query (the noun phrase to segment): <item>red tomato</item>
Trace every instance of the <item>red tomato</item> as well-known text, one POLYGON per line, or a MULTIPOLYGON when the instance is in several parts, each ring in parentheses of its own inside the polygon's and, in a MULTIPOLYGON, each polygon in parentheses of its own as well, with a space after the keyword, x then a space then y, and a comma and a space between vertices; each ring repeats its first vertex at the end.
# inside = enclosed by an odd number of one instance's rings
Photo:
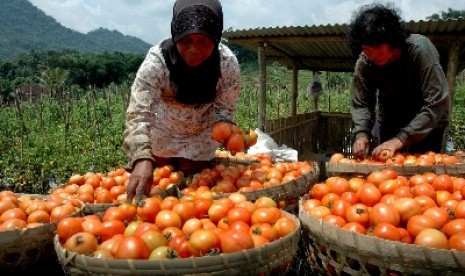
POLYGON ((179 202, 173 206, 172 211, 176 213, 180 216, 182 223, 183 223, 189 219, 195 217, 195 211, 193 202, 179 202))
MULTIPOLYGON (((273 225, 274 228, 276 229, 279 236, 279 237, 283 237, 289 234, 290 234, 297 229, 297 224, 292 219, 282 216, 284 217, 279 218, 273 225)), ((344 219, 344 223, 345 225, 345 221, 344 219)))
POLYGON ((465 233, 458 233, 453 235, 449 238, 448 243, 450 249, 454 249, 462 251, 465 251, 465 233))
POLYGON ((398 226, 400 222, 400 216, 397 210, 392 206, 388 205, 384 203, 378 203, 372 207, 370 214, 370 218, 371 224, 375 226, 379 223, 383 222, 387 222, 395 226, 398 226))
POLYGON ((174 211, 170 210, 161 210, 156 216, 155 221, 156 225, 162 230, 168 227, 175 227, 180 229, 182 226, 182 219, 180 215, 174 211))
POLYGON ((246 223, 249 224, 251 223, 251 218, 252 214, 248 209, 241 207, 232 207, 228 212, 226 217, 229 224, 231 224, 237 221, 241 221, 246 223))
POLYGON ((428 209, 433 207, 437 207, 436 202, 431 198, 425 195, 421 195, 413 198, 419 202, 422 207, 422 212, 423 212, 428 209))
POLYGON ((203 229, 199 229, 192 234, 189 239, 189 249, 193 257, 194 256, 204 256, 208 253, 213 250, 219 250, 220 246, 220 240, 217 234, 212 230, 203 229))
POLYGON ((19 208, 20 207, 16 207, 14 208, 8 209, 1 214, 0 217, 0 223, 2 223, 9 219, 14 218, 22 220, 26 222, 27 220, 27 216, 23 209, 19 208))
POLYGON ((376 186, 377 187, 385 180, 389 179, 390 177, 386 171, 382 171, 378 170, 379 171, 374 171, 367 175, 366 182, 370 183, 376 186))
POLYGON ((422 212, 422 207, 419 202, 412 198, 399 198, 394 202, 393 206, 397 211, 399 213, 400 217, 402 223, 406 223, 412 216, 421 214, 422 212))
POLYGON ((399 226, 398 230, 400 234, 400 241, 404 243, 412 244, 413 242, 413 240, 411 236, 407 230, 407 229, 400 227, 399 226))
POLYGON ((118 209, 122 212, 123 216, 123 222, 129 222, 133 221, 137 213, 137 207, 131 204, 127 203, 123 203, 119 205, 118 204, 118 209))
POLYGON ((326 182, 329 184, 330 188, 330 193, 334 193, 340 196, 341 195, 345 192, 351 191, 350 190, 350 185, 348 180, 342 177, 332 177, 333 179, 332 181, 326 182))
POLYGON ((431 184, 436 191, 447 191, 451 193, 453 192, 453 182, 451 178, 448 174, 439 174, 433 179, 431 184))
POLYGON ((358 203, 359 203, 359 198, 356 192, 349 191, 347 192, 343 192, 345 193, 341 194, 340 199, 344 200, 348 202, 352 205, 358 203))
POLYGON ((342 228, 346 230, 351 231, 362 234, 366 234, 366 228, 361 224, 357 222, 347 222, 342 228))
POLYGON ((315 183, 310 190, 309 194, 311 198, 321 200, 326 194, 330 192, 330 187, 328 184, 324 183, 315 183))
POLYGON ((383 195, 387 194, 391 194, 397 189, 400 187, 400 183, 397 180, 393 179, 387 179, 380 183, 380 184, 378 187, 378 188, 383 195))
POLYGON ((139 207, 138 205, 136 211, 138 219, 143 221, 150 222, 154 222, 157 215, 160 212, 161 208, 158 199, 152 198, 145 198, 139 207))
POLYGON ((196 198, 194 201, 194 213, 195 217, 199 219, 204 218, 208 216, 208 211, 213 202, 213 200, 204 198, 196 198))
POLYGON ((122 240, 124 236, 123 234, 118 234, 100 244, 98 249, 104 250, 110 252, 111 255, 114 256, 116 256, 115 255, 120 243, 122 240))
POLYGON ((280 212, 278 208, 274 207, 260 207, 262 208, 257 208, 252 214, 251 219, 251 223, 253 224, 266 222, 267 223, 273 224, 281 217, 280 212))
POLYGON ((27 218, 27 222, 28 224, 37 222, 42 223, 49 223, 50 221, 50 216, 48 212, 44 210, 37 210, 33 212, 29 214, 29 215, 27 218))
POLYGON ((379 222, 375 227, 373 231, 373 235, 377 237, 394 241, 400 241, 401 237, 401 235, 397 227, 389 223, 385 222, 379 222))
POLYGON ((251 234, 264 236, 266 238, 271 242, 279 238, 279 235, 277 231, 271 224, 267 223, 256 223, 258 224, 253 224, 250 228, 250 230, 251 234))
POLYGON ((335 226, 342 227, 348 222, 343 218, 339 216, 331 214, 324 216, 322 220, 325 222, 326 222, 335 226))
POLYGON ((151 252, 148 246, 143 239, 138 237, 132 236, 124 236, 119 245, 114 257, 117 259, 148 259, 151 252))
POLYGON ((302 204, 303 209, 308 212, 308 211, 314 207, 319 206, 321 206, 321 200, 313 199, 306 199, 302 204))
POLYGON ((168 241, 168 246, 173 248, 181 258, 185 258, 193 256, 192 255, 189 249, 189 243, 188 239, 184 236, 176 236, 172 238, 168 241))
POLYGON ((331 214, 331 212, 329 208, 325 206, 317 206, 308 211, 310 215, 312 215, 318 218, 322 218, 326 216, 331 214))
POLYGON ((115 235, 124 233, 126 227, 122 221, 118 220, 111 220, 103 222, 102 222, 100 231, 99 233, 101 241, 103 241, 107 240, 115 235))
POLYGON ((85 219, 82 223, 82 227, 84 232, 87 232, 92 234, 96 236, 99 236, 102 228, 102 222, 101 220, 93 219, 85 219))
POLYGON ((79 232, 83 232, 84 231, 82 225, 83 219, 79 217, 68 217, 59 221, 57 225, 57 229, 56 232, 61 242, 63 243, 70 237, 75 234, 79 232))
POLYGON ((449 245, 448 240, 445 234, 439 230, 432 228, 427 228, 418 233, 419 234, 415 237, 414 244, 429 247, 441 249, 449 249, 449 245))
POLYGON ((448 237, 450 237, 455 234, 461 233, 465 233, 465 219, 461 218, 457 219, 454 219, 446 223, 441 229, 442 232, 448 237))
POLYGON ((432 185, 430 184, 425 180, 425 182, 424 183, 420 183, 415 185, 411 188, 411 192, 415 198, 416 197, 421 195, 425 195, 433 199, 436 199, 436 191, 432 185))
POLYGON ((400 186, 400 187, 396 189, 393 193, 395 195, 399 197, 400 198, 405 197, 409 197, 413 198, 414 197, 409 186, 400 186))
POLYGON ((228 211, 232 208, 227 204, 217 202, 219 201, 214 201, 216 202, 213 202, 208 211, 208 216, 211 221, 215 223, 216 223, 222 218, 226 216, 227 216, 228 211))
POLYGON ((50 220, 52 221, 56 221, 62 219, 71 215, 75 213, 76 211, 75 207, 74 207, 70 204, 65 204, 58 206, 53 209, 50 214, 50 220))
POLYGON ((63 248, 67 249, 67 250, 75 252, 79 254, 83 254, 88 255, 98 249, 98 242, 97 237, 89 233, 85 232, 80 232, 73 235, 67 239, 63 246, 63 248))
POLYGON ((140 239, 144 241, 150 251, 152 251, 156 248, 160 246, 164 246, 166 243, 166 238, 161 232, 154 230, 149 230, 144 232, 144 233, 140 235, 140 239))
POLYGON ((235 229, 230 229, 224 231, 219 237, 221 249, 222 253, 229 253, 255 248, 255 243, 251 236, 248 232, 242 231, 235 229))
POLYGON ((350 203, 344 200, 339 199, 339 200, 334 201, 332 205, 330 206, 330 210, 332 214, 345 218, 346 217, 346 213, 347 209, 352 205, 350 203))
POLYGON ((156 224, 149 222, 143 222, 141 223, 140 223, 133 233, 134 236, 138 236, 139 237, 145 232, 149 230, 153 230, 158 231, 160 230, 156 224))
POLYGON ((411 236, 414 238, 423 230, 429 228, 436 228, 437 226, 437 222, 432 218, 428 216, 422 215, 415 215, 411 217, 407 223, 407 227, 406 227, 411 236))
POLYGON ((435 206, 427 209, 422 213, 424 215, 433 218, 437 224, 437 228, 441 228, 448 222, 453 218, 452 213, 450 210, 444 207, 439 207, 435 206))
POLYGON ((111 206, 104 212, 102 217, 102 221, 115 220, 125 221, 124 220, 124 215, 122 211, 116 206, 111 206))
POLYGON ((356 222, 360 224, 365 228, 368 228, 370 224, 370 213, 368 207, 365 205, 360 203, 351 206, 347 208, 346 214, 345 217, 348 223, 349 222, 356 222))
POLYGON ((371 183, 366 183, 359 187, 359 189, 358 194, 360 203, 362 203, 370 207, 373 206, 379 202, 382 196, 381 192, 379 191, 378 187, 371 183))

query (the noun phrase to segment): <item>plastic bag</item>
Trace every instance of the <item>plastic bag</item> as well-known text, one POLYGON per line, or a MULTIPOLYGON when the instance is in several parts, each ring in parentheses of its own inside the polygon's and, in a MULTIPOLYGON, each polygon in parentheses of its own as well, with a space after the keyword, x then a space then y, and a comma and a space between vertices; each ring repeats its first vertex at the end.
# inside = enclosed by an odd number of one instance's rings
POLYGON ((298 161, 298 154, 297 150, 288 147, 284 144, 280 146, 274 141, 272 137, 257 128, 255 131, 257 134, 257 143, 251 147, 249 149, 247 153, 252 154, 269 154, 272 156, 272 160, 276 162, 289 162, 298 161))

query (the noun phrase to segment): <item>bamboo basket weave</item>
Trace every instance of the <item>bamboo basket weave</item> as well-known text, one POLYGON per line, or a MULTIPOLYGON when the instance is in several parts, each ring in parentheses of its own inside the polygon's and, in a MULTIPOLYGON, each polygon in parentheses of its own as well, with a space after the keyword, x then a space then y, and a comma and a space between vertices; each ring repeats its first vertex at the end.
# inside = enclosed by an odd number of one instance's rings
POLYGON ((283 211, 284 215, 292 218, 298 226, 292 233, 275 241, 257 248, 242 251, 233 253, 223 253, 215 256, 195 257, 175 259, 157 260, 108 259, 102 258, 97 258, 68 251, 62 247, 57 236, 54 239, 54 244, 58 259, 67 275, 179 275, 285 275, 287 269, 290 265, 297 250, 301 234, 301 229, 300 222, 296 216, 283 211))
POLYGON ((320 275, 465 275, 465 251, 437 249, 386 240, 345 230, 325 222, 311 215, 302 208, 303 201, 308 197, 304 196, 299 203, 299 218, 302 224, 302 238, 308 244, 307 259, 314 273, 320 275))
MULTIPOLYGON (((56 256, 53 247, 53 239, 55 235, 58 221, 47 223, 42 226, 31 228, 27 228, 3 231, 0 231, 0 272, 13 272, 26 271, 32 265, 45 260, 56 260, 56 256)), ((71 216, 82 216, 84 207, 82 204, 82 208, 71 216)), ((31 195, 31 198, 44 198, 47 196, 41 195, 31 195)))

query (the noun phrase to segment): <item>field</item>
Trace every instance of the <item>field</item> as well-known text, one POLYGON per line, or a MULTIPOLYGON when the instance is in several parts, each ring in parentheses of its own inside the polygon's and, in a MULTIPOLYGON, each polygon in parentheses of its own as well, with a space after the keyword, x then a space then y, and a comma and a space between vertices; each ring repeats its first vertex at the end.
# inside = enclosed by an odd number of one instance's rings
MULTIPOLYGON (((91 88, 84 90, 75 87, 63 88, 45 87, 40 99, 30 99, 26 92, 23 101, 17 101, 15 105, 4 106, 0 107, 0 189, 9 189, 17 192, 34 193, 44 193, 62 183, 74 173, 97 172, 105 172, 126 165, 126 158, 122 150, 125 110, 128 102, 129 86, 110 85, 104 89, 91 88)), ((267 79, 266 119, 286 118, 291 112, 290 100, 291 80, 291 72, 277 65, 268 66, 267 79)), ((350 75, 346 73, 323 73, 322 78, 324 94, 319 97, 319 110, 330 112, 349 112, 350 75)), ((242 92, 236 115, 237 124, 242 128, 256 128, 258 115, 258 71, 244 67, 242 78, 242 92)), ((464 148, 465 94, 465 83, 462 76, 457 87, 453 112, 451 133, 457 148, 464 148)), ((299 114, 313 111, 313 103, 307 92, 307 87, 311 80, 311 73, 301 71, 299 75, 297 110, 299 114)))

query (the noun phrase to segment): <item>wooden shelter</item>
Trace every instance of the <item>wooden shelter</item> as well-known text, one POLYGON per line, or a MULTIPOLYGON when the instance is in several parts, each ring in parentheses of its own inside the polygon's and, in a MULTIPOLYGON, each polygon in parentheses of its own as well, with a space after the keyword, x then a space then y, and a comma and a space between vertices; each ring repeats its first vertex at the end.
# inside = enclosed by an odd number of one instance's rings
MULTIPOLYGON (((291 97, 292 117, 297 116, 296 109, 298 74, 298 70, 337 72, 352 72, 356 61, 346 44, 347 24, 337 25, 320 25, 291 27, 260 28, 244 30, 228 30, 223 33, 223 37, 231 44, 239 45, 258 54, 259 74, 259 112, 258 125, 259 129, 269 132, 276 132, 276 129, 270 129, 265 117, 266 64, 270 62, 277 62, 292 70, 292 78, 291 97)), ((441 64, 445 70, 449 85, 452 100, 454 96, 457 73, 465 69, 465 18, 458 19, 417 21, 407 21, 408 27, 412 33, 418 33, 429 37, 438 50, 441 60, 441 64)), ((301 141, 303 137, 293 137, 297 141, 301 141)), ((294 145, 289 141, 282 141, 289 145, 294 145)))
MULTIPOLYGON (((274 61, 286 66, 293 71, 293 80, 292 99, 296 99, 297 87, 297 70, 339 72, 352 72, 356 61, 346 44, 347 24, 337 25, 326 25, 295 27, 262 28, 243 30, 228 30, 223 33, 223 37, 227 39, 228 43, 239 45, 258 54, 260 90, 264 91, 266 84, 266 65, 268 61, 274 61)), ((411 32, 422 34, 430 38, 439 51, 442 65, 446 72, 452 95, 454 95, 456 75, 465 68, 465 18, 457 19, 420 21, 409 21, 407 24, 411 32)), ((264 128, 264 118, 259 118, 259 127, 264 128)))

